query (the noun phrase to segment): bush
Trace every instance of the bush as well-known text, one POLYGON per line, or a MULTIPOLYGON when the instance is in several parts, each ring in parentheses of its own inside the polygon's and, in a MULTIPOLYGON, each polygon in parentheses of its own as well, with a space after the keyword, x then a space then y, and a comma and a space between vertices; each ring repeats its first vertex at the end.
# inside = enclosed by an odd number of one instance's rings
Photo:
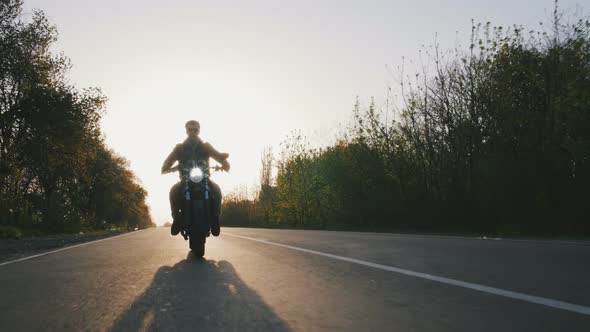
POLYGON ((517 236, 590 235, 587 203, 590 188, 590 21, 581 20, 568 25, 563 24, 556 6, 553 32, 529 31, 516 25, 508 29, 479 24, 472 27, 472 43, 469 48, 440 53, 436 45, 430 52, 433 68, 426 67, 412 79, 402 77, 403 102, 398 106, 390 94, 384 107, 378 107, 373 100, 366 108, 357 101, 353 110, 354 122, 339 135, 336 143, 320 149, 311 148, 306 139, 296 132, 283 143, 280 158, 273 163, 273 158, 263 155, 263 169, 257 199, 229 199, 224 202, 224 224, 260 225, 262 221, 297 228, 313 228, 478 233, 517 236), (277 165, 276 177, 272 180, 268 165, 277 165))
POLYGON ((0 239, 19 239, 22 237, 22 233, 18 228, 11 226, 0 226, 0 239))

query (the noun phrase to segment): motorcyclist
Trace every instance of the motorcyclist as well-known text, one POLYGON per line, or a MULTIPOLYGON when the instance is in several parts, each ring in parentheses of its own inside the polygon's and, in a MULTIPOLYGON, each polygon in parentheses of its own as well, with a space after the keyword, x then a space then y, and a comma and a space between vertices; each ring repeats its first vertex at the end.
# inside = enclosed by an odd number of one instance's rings
MULTIPOLYGON (((161 173, 164 174, 174 171, 173 165, 177 160, 180 166, 189 160, 206 160, 212 158, 221 164, 224 171, 229 171, 230 165, 227 159, 230 154, 218 152, 211 144, 204 142, 199 138, 200 128, 200 123, 194 120, 189 120, 185 125, 186 132, 188 137, 183 143, 177 144, 173 150, 165 160, 161 169, 161 173)), ((219 216, 221 212, 221 206, 222 194, 219 186, 209 179, 211 198, 211 218, 210 222, 211 232, 214 236, 218 236, 220 232, 219 216)), ((182 202, 182 183, 178 182, 171 188, 169 197, 173 222, 171 228, 171 234, 176 235, 181 231, 180 226, 180 209, 182 202)))

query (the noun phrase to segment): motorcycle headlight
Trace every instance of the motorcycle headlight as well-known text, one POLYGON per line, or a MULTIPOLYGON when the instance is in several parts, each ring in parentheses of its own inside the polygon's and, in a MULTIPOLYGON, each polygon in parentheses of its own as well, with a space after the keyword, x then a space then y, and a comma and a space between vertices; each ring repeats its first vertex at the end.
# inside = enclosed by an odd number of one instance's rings
POLYGON ((191 169, 189 174, 190 180, 196 183, 198 183, 202 181, 204 177, 204 173, 203 172, 200 168, 196 167, 196 168, 191 169))

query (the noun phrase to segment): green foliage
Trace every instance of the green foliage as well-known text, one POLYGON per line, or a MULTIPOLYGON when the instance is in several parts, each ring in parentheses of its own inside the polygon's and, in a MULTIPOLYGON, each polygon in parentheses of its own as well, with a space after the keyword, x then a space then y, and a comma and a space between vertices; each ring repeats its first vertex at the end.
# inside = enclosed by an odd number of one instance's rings
POLYGON ((415 82, 406 78, 402 84, 404 104, 399 110, 388 107, 379 111, 374 103, 364 110, 356 103, 354 110, 354 123, 336 144, 324 149, 311 149, 300 135, 294 135, 287 140, 277 165, 278 171, 274 185, 261 189, 257 199, 246 202, 233 200, 228 203, 235 210, 243 206, 254 212, 247 215, 236 214, 236 218, 248 218, 248 223, 262 225, 273 223, 298 227, 340 228, 374 230, 413 230, 478 232, 504 234, 577 235, 590 233, 589 214, 587 200, 590 195, 590 22, 579 21, 572 25, 562 25, 556 10, 552 32, 525 32, 519 25, 508 29, 486 25, 474 25, 471 46, 466 50, 455 50, 449 58, 443 57, 436 46, 427 52, 433 58, 434 68, 425 68, 424 72, 434 72, 432 76, 416 75, 415 82), (270 219, 260 217, 261 200, 269 194, 272 199, 264 203, 270 219))
POLYGON ((224 225, 239 226, 243 227, 262 222, 262 216, 258 216, 256 213, 257 204, 243 196, 235 194, 231 194, 224 197, 223 212, 221 216, 224 225))
POLYGON ((22 237, 22 233, 18 228, 11 226, 4 226, 0 225, 0 239, 19 239, 22 237))
POLYGON ((22 0, 9 0, 0 3, 0 219, 2 224, 18 226, 23 229, 47 232, 73 232, 120 227, 148 227, 152 224, 145 201, 146 193, 129 169, 126 161, 105 147, 100 130, 99 122, 104 111, 106 98, 99 89, 93 88, 80 91, 69 84, 66 77, 70 66, 68 59, 61 55, 54 55, 48 50, 57 37, 57 32, 41 11, 35 11, 28 23, 21 20, 22 0))

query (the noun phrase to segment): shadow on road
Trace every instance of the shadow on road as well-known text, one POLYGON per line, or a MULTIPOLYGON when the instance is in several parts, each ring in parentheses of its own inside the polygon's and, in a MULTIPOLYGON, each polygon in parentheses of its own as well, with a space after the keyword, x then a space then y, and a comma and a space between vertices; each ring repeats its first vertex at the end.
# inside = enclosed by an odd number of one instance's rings
POLYGON ((164 331, 241 330, 290 331, 288 327, 259 296, 242 281, 231 264, 226 261, 217 261, 194 258, 190 252, 187 258, 172 266, 164 266, 159 269, 149 287, 115 322, 112 331, 164 331))

